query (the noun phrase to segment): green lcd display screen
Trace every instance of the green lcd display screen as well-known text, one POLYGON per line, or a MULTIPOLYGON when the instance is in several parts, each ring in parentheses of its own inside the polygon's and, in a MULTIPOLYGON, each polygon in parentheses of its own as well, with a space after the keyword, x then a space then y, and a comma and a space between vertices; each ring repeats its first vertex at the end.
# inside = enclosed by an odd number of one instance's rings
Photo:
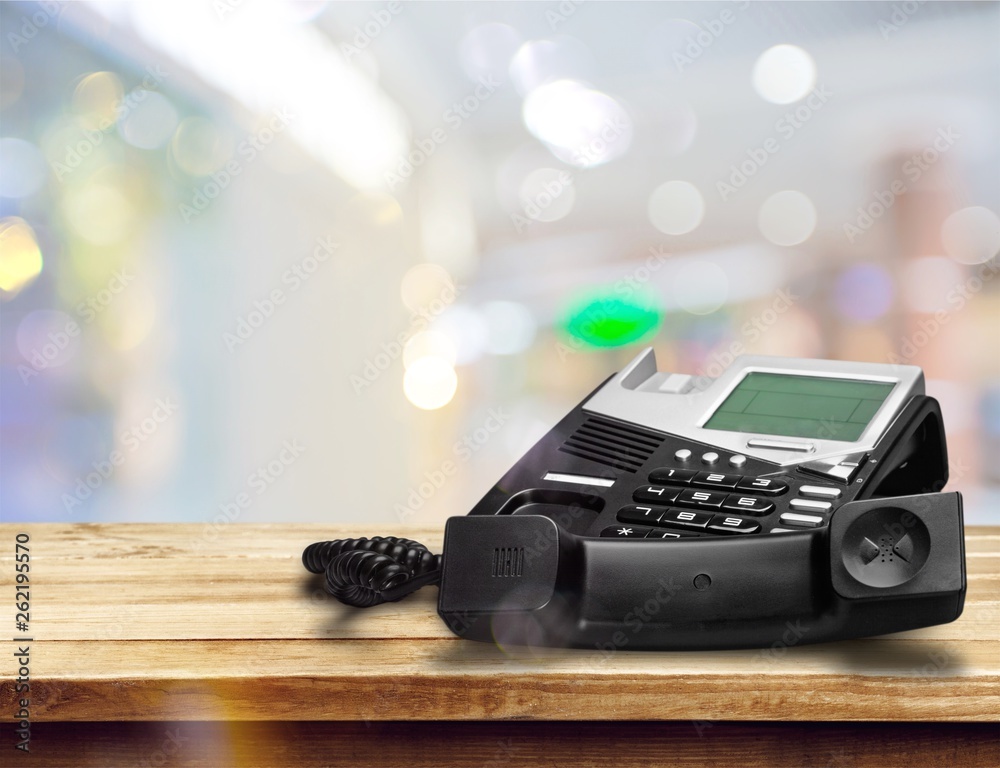
POLYGON ((843 441, 857 441, 893 388, 894 384, 868 381, 752 372, 745 376, 703 426, 708 429, 843 441))

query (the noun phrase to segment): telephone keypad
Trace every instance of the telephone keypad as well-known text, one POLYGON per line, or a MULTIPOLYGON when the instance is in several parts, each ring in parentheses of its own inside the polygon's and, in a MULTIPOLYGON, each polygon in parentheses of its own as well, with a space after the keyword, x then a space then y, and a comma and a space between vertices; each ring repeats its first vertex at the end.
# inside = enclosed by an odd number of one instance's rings
POLYGON ((620 509, 617 515, 617 519, 621 522, 626 523, 650 525, 656 524, 668 510, 666 507, 662 507, 635 505, 629 505, 620 509))
POLYGON ((725 534, 749 534, 756 533, 761 530, 760 524, 754 521, 724 514, 720 514, 713 516, 707 527, 709 531, 725 534))
POLYGON ((733 474, 729 474, 705 472, 700 472, 693 479, 692 484, 696 486, 714 488, 735 489, 742 476, 733 474))
POLYGON ((663 486, 653 485, 644 486, 634 491, 633 498, 636 502, 643 503, 664 505, 673 503, 676 499, 678 495, 678 490, 663 486))
POLYGON ((736 485, 737 490, 768 495, 780 495, 787 492, 789 486, 785 482, 771 478, 743 476, 736 485))
POLYGON ((685 489, 677 496, 675 501, 678 505, 705 508, 717 508, 721 507, 728 494, 722 492, 691 489, 685 489))
POLYGON ((714 515, 710 513, 671 508, 662 516, 659 522, 660 526, 693 530, 704 530, 712 520, 714 515))
POLYGON ((654 469, 649 476, 650 482, 660 484, 689 485, 699 473, 694 470, 668 468, 654 469))
POLYGON ((721 509, 734 511, 755 516, 761 516, 771 513, 775 508, 774 503, 758 497, 735 494, 729 494, 724 501, 721 509))

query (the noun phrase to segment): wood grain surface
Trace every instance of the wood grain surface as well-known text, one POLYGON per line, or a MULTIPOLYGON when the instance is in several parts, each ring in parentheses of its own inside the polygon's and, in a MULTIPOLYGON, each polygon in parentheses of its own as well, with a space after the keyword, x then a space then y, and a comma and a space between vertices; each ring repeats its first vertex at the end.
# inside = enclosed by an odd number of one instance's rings
MULTIPOLYGON (((0 525, 0 594, 13 595, 13 535, 24 530, 31 536, 31 636, 32 716, 35 721, 268 721, 530 720, 589 720, 1000 721, 1000 528, 970 528, 967 532, 968 594, 964 615, 953 624, 859 641, 753 651, 658 653, 506 648, 456 639, 435 614, 436 589, 429 588, 402 602, 359 612, 329 600, 299 562, 303 547, 315 540, 391 532, 304 525, 203 525, 98 524, 0 525)), ((442 532, 410 529, 405 534, 439 551, 442 532)), ((13 628, 13 600, 7 599, 0 611, 5 636, 13 628)), ((15 702, 10 684, 0 687, 0 711, 8 712, 15 702)), ((14 659, 5 650, 0 673, 9 681, 14 659)))

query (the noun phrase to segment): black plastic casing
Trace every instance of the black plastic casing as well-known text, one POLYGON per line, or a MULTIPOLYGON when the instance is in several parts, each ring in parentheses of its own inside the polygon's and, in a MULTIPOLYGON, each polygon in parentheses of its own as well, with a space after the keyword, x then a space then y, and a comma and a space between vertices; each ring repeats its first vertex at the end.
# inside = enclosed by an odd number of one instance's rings
POLYGON ((849 502, 836 510, 828 528, 751 538, 706 538, 671 541, 602 539, 574 535, 543 515, 451 517, 446 526, 439 613, 454 633, 469 639, 507 644, 592 648, 608 652, 620 649, 690 650, 788 646, 882 634, 949 622, 961 615, 966 588, 961 495, 954 492, 849 502), (882 540, 895 543, 895 552, 886 544, 873 556, 872 544, 882 540))

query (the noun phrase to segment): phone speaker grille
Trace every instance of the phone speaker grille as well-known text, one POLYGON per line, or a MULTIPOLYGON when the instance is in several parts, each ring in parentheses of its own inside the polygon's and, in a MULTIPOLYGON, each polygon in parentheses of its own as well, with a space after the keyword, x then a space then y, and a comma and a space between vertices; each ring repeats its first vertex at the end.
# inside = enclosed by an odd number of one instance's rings
POLYGON ((624 472, 634 473, 640 469, 663 442, 664 438, 628 425, 589 417, 575 432, 568 437, 559 450, 575 456, 588 459, 624 472))
POLYGON ((524 548, 504 547, 506 548, 495 548, 493 552, 492 573, 492 577, 519 577, 523 574, 524 554, 524 548))

